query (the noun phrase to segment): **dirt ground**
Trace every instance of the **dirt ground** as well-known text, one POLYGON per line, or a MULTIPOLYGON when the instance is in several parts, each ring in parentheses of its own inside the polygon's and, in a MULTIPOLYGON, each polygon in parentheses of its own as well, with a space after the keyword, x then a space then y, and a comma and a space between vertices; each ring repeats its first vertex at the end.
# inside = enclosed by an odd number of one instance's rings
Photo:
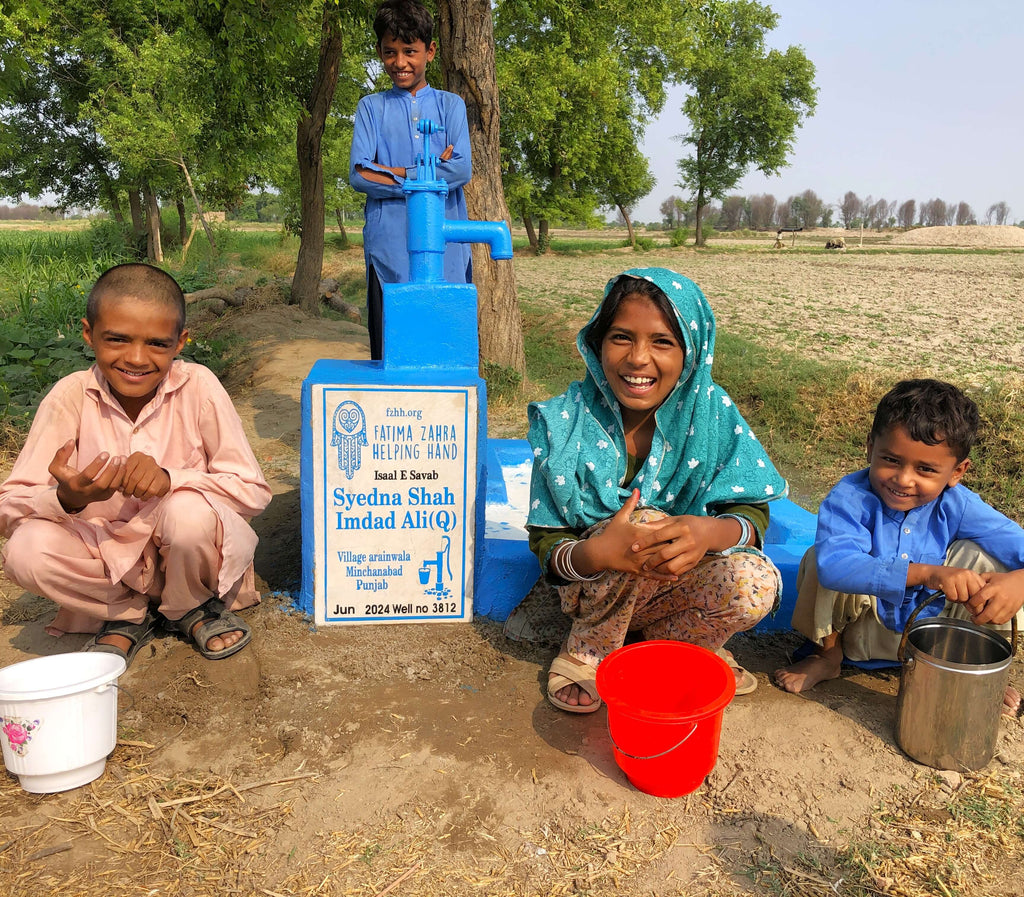
MULTIPOLYGON (((353 324, 309 319, 294 307, 276 306, 233 317, 230 324, 251 346, 251 360, 226 380, 276 497, 255 525, 261 540, 255 566, 266 591, 263 605, 247 614, 255 635, 251 647, 224 662, 206 663, 184 643, 164 637, 142 651, 120 682, 119 743, 97 783, 61 795, 29 796, 10 775, 0 783, 0 894, 264 895, 671 894, 959 894, 991 897, 1018 893, 1024 834, 1015 820, 986 834, 964 824, 955 807, 1020 793, 1024 724, 1004 720, 993 764, 980 774, 939 773, 907 759, 893 739, 898 671, 851 671, 803 696, 787 695, 770 684, 770 675, 800 643, 790 633, 736 637, 729 646, 761 684, 755 693, 735 700, 725 711, 718 764, 704 785, 688 797, 670 800, 639 793, 614 764, 604 711, 580 718, 559 713, 544 700, 543 683, 552 652, 511 643, 494 622, 316 629, 287 605, 299 582, 299 401, 301 382, 317 358, 366 358, 365 331, 353 324), (855 888, 849 872, 853 847, 870 852, 855 888)), ((47 603, 0 579, 0 665, 79 648, 84 636, 52 639, 42 631, 52 612, 47 603)), ((808 269, 801 260, 790 280, 772 256, 737 276, 738 262, 720 257, 706 268, 726 320, 741 321, 755 313, 721 299, 748 290, 764 264, 780 291, 811 295, 808 269)), ((893 263, 884 288, 896 290, 909 265, 893 263)), ((545 261, 521 277, 528 285, 544 283, 545 261)), ((596 266, 621 271, 624 258, 611 254, 596 266)), ((1024 690, 1024 666, 1016 659, 1010 680, 1024 690)), ((976 278, 969 270, 948 290, 970 289, 976 278)), ((878 280, 879 261, 856 276, 878 280)), ((935 296, 947 274, 933 271, 935 296)))

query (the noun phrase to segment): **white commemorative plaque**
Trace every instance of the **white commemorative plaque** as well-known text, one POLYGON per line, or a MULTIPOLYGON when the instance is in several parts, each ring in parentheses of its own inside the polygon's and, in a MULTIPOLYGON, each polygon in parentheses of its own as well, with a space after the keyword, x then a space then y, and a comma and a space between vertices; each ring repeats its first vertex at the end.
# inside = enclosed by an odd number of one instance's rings
POLYGON ((313 384, 312 393, 314 528, 314 614, 317 624, 362 624, 387 622, 471 620, 475 522, 478 407, 475 386, 385 386, 313 384))

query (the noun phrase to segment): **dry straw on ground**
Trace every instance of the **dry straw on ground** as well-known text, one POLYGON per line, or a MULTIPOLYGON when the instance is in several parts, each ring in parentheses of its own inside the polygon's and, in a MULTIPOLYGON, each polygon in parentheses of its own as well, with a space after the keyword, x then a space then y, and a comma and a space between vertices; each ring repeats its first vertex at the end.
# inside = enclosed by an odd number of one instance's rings
MULTIPOLYGON (((409 804, 391 818, 363 828, 326 830, 282 856, 280 844, 298 822, 293 805, 302 788, 317 787, 317 775, 306 773, 255 782, 234 782, 224 777, 194 775, 172 778, 154 773, 147 760, 155 745, 122 739, 102 779, 66 795, 27 796, 10 777, 0 783, 0 814, 30 807, 47 820, 6 830, 0 843, 0 893, 100 897, 134 894, 198 897, 244 894, 291 897, 324 895, 438 897, 475 894, 542 895, 565 897, 651 893, 684 897, 746 894, 752 879, 758 891, 804 897, 866 894, 919 897, 1001 893, 1024 861, 1024 801, 1019 770, 1005 770, 962 777, 946 773, 939 790, 930 771, 922 772, 920 786, 897 801, 879 803, 864 840, 828 862, 814 855, 783 857, 769 841, 743 859, 727 844, 717 848, 680 844, 681 833, 662 803, 649 811, 611 810, 600 824, 549 823, 540 829, 507 832, 483 822, 459 844, 450 844, 449 807, 409 804), (657 879, 658 862, 669 850, 693 849, 700 870, 686 883, 657 879), (58 860, 80 842, 88 842, 88 861, 63 867, 58 860), (748 870, 737 880, 736 867, 748 870)), ((685 800, 697 810, 703 799, 696 793, 685 800)), ((728 804, 714 811, 728 818, 728 804)))

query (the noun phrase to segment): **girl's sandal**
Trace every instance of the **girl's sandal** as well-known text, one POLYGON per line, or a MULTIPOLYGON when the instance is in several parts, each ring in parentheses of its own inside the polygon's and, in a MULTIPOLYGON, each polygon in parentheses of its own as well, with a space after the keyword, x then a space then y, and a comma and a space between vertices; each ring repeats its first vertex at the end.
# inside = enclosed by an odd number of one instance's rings
POLYGON ((590 665, 571 656, 564 645, 550 666, 547 688, 547 698, 556 708, 573 713, 591 713, 599 709, 602 703, 596 687, 596 670, 590 665), (558 699, 557 692, 574 684, 592 698, 592 703, 588 705, 572 705, 558 699))
POLYGON ((730 666, 736 678, 736 688, 735 695, 740 696, 749 694, 755 691, 758 686, 758 681, 755 676, 740 665, 735 659, 731 652, 723 648, 720 648, 713 651, 720 657, 730 666))

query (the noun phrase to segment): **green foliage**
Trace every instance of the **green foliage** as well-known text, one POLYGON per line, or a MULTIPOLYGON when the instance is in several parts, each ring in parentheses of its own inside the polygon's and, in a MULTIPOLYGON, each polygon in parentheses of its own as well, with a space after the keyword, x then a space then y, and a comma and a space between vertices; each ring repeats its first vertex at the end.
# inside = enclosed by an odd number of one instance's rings
POLYGON ((32 320, 0 319, 0 417, 20 428, 27 428, 37 404, 56 380, 72 372, 86 368, 92 363, 92 354, 85 345, 78 330, 60 332, 45 323, 32 320))
MULTIPOLYGON (((123 256, 95 252, 96 245, 109 252, 122 236, 120 227, 112 222, 103 222, 73 233, 28 233, 13 231, 0 233, 0 281, 5 289, 0 295, 0 420, 20 430, 27 427, 41 398, 59 378, 91 365, 94 355, 81 337, 81 321, 84 316, 88 291, 104 269, 126 260, 123 256)), ((239 339, 202 337, 192 334, 180 356, 207 366, 220 376, 240 350, 239 339)), ((185 271, 171 271, 186 292, 214 285, 218 276, 211 257, 203 257, 185 271)), ((238 239, 239 246, 252 245, 261 237, 264 244, 277 245, 275 234, 243 234, 238 239)))
POLYGON ((112 259, 116 258, 126 261, 143 259, 145 255, 145 235, 135 235, 130 226, 109 218, 98 218, 90 221, 88 232, 91 246, 92 257, 112 259))
POLYGON ((652 250, 657 246, 653 238, 645 236, 636 236, 633 245, 634 252, 646 252, 652 250))
POLYGON ((494 13, 498 84, 501 92, 503 181, 509 206, 515 215, 544 220, 583 218, 598 206, 629 206, 649 191, 652 184, 647 162, 637 149, 647 121, 663 107, 666 84, 686 43, 686 6, 670 0, 659 0, 639 5, 627 0, 591 4, 576 0, 554 5, 543 0, 499 0, 494 13))
POLYGON ((489 396, 495 401, 512 401, 520 394, 523 378, 521 374, 513 368, 488 362, 483 362, 483 377, 486 381, 489 396))
POLYGON ((104 246, 102 253, 94 250, 91 230, 61 233, 21 233, 13 231, 0 233, 0 308, 8 317, 15 311, 26 320, 54 329, 77 331, 84 308, 84 294, 103 270, 126 259, 124 255, 104 246))
POLYGON ((189 337, 179 357, 187 361, 202 364, 209 368, 219 377, 224 374, 236 356, 240 348, 240 340, 233 337, 215 337, 195 338, 189 337))
MULTIPOLYGON (((179 197, 194 188, 206 203, 222 203, 237 196, 246 184, 265 178, 273 147, 294 142, 277 125, 286 102, 281 69, 296 57, 296 45, 305 19, 299 13, 317 0, 285 0, 257 8, 242 0, 180 0, 160 5, 134 0, 97 4, 91 0, 33 0, 34 14, 11 20, 12 39, 0 45, 0 71, 18 70, 19 76, 0 80, 0 191, 10 195, 54 193, 60 206, 122 208, 129 193, 137 194, 144 183, 163 196, 179 197), (187 184, 186 167, 194 183, 187 184)), ((319 30, 311 40, 318 46, 319 30)))
POLYGON ((217 273, 213 262, 210 257, 202 257, 194 265, 186 269, 174 272, 175 278, 184 292, 189 293, 212 287, 217 284, 217 273))
POLYGON ((669 239, 670 246, 677 248, 685 245, 689 237, 689 229, 684 227, 676 227, 671 231, 669 239))

